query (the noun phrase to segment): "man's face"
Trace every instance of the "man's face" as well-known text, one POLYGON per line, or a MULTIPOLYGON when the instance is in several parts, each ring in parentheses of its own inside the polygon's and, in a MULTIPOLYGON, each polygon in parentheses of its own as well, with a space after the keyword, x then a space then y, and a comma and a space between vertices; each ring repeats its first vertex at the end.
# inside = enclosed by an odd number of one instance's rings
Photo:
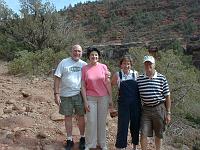
POLYGON ((150 73, 154 73, 155 68, 155 64, 151 63, 150 61, 146 61, 145 63, 144 61, 144 66, 145 72, 150 73))
POLYGON ((78 61, 82 56, 82 48, 79 46, 75 46, 74 48, 73 46, 72 52, 72 56, 73 60, 78 61))

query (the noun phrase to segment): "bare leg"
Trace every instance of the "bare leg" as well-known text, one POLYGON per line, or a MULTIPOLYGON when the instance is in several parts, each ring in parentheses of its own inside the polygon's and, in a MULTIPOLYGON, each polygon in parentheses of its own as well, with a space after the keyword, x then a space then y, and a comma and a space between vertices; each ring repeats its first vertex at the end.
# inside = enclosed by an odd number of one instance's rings
POLYGON ((77 116, 78 124, 79 129, 80 133, 80 135, 82 135, 83 136, 85 132, 85 120, 84 116, 77 116))
POLYGON ((156 150, 160 150, 161 148, 162 143, 162 139, 161 139, 157 137, 155 137, 155 140, 156 150))
POLYGON ((142 150, 147 150, 147 137, 142 134, 141 137, 141 146, 142 150))
POLYGON ((65 126, 67 134, 68 137, 72 136, 72 116, 65 116, 65 126))

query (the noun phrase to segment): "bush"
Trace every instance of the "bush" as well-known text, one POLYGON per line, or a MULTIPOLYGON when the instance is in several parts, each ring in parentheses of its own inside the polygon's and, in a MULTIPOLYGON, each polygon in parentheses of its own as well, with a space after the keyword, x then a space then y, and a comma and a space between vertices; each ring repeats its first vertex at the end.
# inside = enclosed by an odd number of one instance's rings
POLYGON ((171 96, 174 103, 175 110, 176 108, 177 113, 184 115, 190 114, 193 116, 200 117, 200 111, 197 110, 200 103, 198 100, 200 99, 199 93, 200 85, 198 79, 199 70, 195 69, 194 66, 189 65, 187 66, 182 62, 183 58, 183 56, 179 55, 175 55, 173 50, 168 50, 168 51, 160 53, 161 59, 157 62, 156 67, 157 65, 157 70, 162 73, 167 77, 170 86, 171 92, 171 96))
POLYGON ((136 29, 137 29, 148 26, 149 27, 153 26, 152 25, 157 23, 163 19, 164 19, 165 15, 164 17, 165 14, 161 12, 146 12, 138 11, 140 12, 136 12, 129 20, 131 25, 132 24, 135 28, 136 29))
POLYGON ((61 51, 57 53, 56 53, 51 49, 44 49, 44 50, 33 52, 29 52, 26 50, 18 52, 17 56, 19 56, 10 62, 8 68, 10 73, 12 74, 16 74, 33 75, 46 75, 50 74, 52 69, 55 68, 58 63, 58 61, 62 58, 66 57, 66 52, 61 51))
POLYGON ((0 38, 0 44, 1 42, 0 49, 0 59, 4 60, 9 61, 13 60, 15 57, 16 53, 24 49, 26 47, 23 44, 19 43, 18 43, 14 40, 11 38, 9 38, 3 35, 1 35, 0 38))

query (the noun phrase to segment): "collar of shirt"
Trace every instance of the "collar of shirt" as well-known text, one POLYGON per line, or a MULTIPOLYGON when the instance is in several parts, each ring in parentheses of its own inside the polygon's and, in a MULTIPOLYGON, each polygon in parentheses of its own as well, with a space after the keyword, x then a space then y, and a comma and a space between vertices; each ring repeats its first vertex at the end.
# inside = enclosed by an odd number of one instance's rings
MULTIPOLYGON (((157 78, 157 74, 158 74, 156 70, 155 71, 155 72, 152 78, 157 78)), ((146 74, 147 73, 144 73, 144 77, 149 78, 146 74)))
POLYGON ((134 71, 133 70, 129 70, 128 74, 125 74, 121 68, 122 76, 122 81, 123 79, 132 78, 132 74, 134 71))

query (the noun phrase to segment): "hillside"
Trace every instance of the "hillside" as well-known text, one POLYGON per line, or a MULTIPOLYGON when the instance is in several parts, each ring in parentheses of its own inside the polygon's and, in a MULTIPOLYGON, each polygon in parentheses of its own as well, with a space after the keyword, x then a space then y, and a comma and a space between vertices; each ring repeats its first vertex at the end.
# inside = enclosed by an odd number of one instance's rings
MULTIPOLYGON (((99 47, 102 51, 107 50, 113 51, 113 49, 117 50, 116 54, 124 53, 119 51, 123 51, 127 44, 132 43, 132 47, 147 47, 145 48, 153 47, 157 47, 158 50, 169 49, 173 43, 177 41, 181 43, 184 52, 188 55, 192 55, 192 62, 196 67, 200 69, 200 6, 199 0, 182 0, 178 1, 174 0, 108 0, 101 0, 103 1, 89 2, 83 4, 79 3, 73 7, 67 9, 60 12, 63 16, 67 16, 73 26, 79 28, 81 25, 88 40, 93 45, 112 45, 108 47, 103 46, 99 47), (123 46, 114 46, 117 44, 121 44, 123 46)), ((115 54, 111 57, 118 59, 115 54)), ((124 50, 128 51, 129 46, 124 50)))
POLYGON ((103 1, 90 2, 82 4, 80 3, 73 7, 61 12, 65 15, 76 25, 81 25, 83 26, 88 37, 95 43, 116 42, 121 43, 139 41, 143 42, 148 41, 174 38, 181 38, 185 39, 193 35, 200 35, 200 4, 199 0, 179 0, 181 1, 173 0, 109 0, 101 0, 103 1))

